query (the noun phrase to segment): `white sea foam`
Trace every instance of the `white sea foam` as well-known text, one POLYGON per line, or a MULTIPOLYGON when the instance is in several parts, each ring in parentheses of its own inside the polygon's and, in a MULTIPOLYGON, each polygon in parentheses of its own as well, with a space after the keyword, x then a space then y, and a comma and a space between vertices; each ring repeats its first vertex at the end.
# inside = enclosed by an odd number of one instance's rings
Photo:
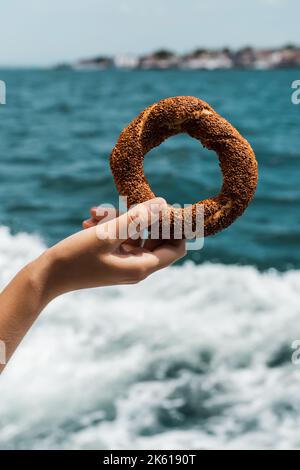
MULTIPOLYGON (((137 448, 167 449, 218 448, 299 448, 300 402, 300 367, 291 363, 291 343, 300 337, 299 271, 259 273, 255 268, 209 264, 197 265, 188 262, 183 266, 170 268, 153 276, 140 285, 77 292, 59 298, 48 307, 22 344, 1 378, 0 423, 0 448, 132 449, 137 448)), ((12 237, 6 228, 0 228, 0 284, 1 288, 19 268, 43 250, 43 242, 36 237, 24 233, 12 237)))

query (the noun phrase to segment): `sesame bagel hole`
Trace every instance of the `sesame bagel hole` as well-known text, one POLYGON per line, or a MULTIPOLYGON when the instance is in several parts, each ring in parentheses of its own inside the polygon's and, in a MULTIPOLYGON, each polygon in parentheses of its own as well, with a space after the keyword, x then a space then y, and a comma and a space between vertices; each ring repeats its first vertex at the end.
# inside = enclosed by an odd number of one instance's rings
POLYGON ((215 152, 204 148, 199 141, 184 133, 180 133, 167 139, 157 147, 153 148, 145 155, 143 165, 144 169, 144 173, 151 188, 155 195, 166 199, 169 204, 183 207, 218 194, 222 185, 222 175, 219 165, 218 157, 215 152), (176 188, 176 201, 174 198, 174 188, 176 188))

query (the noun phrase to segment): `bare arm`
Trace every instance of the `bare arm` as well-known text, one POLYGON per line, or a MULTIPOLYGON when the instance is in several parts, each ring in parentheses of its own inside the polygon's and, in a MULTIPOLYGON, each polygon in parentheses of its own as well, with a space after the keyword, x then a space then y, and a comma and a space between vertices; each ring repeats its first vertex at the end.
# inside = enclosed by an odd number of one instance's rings
POLYGON ((51 290, 48 283, 51 277, 52 263, 51 257, 46 253, 36 260, 23 268, 8 285, 0 295, 0 337, 2 348, 2 359, 0 365, 0 371, 4 368, 5 364, 10 358, 19 343, 36 319, 39 314, 51 298, 51 290))
MULTIPOLYGON (((151 204, 158 204, 162 208, 166 205, 165 201, 158 199, 141 205, 117 218, 101 225, 101 232, 98 226, 89 225, 87 229, 69 237, 46 251, 38 258, 23 268, 8 285, 0 295, 0 339, 6 350, 6 362, 10 358, 20 342, 35 321, 42 310, 50 301, 59 295, 73 290, 119 284, 128 284, 135 283, 145 278, 152 273, 169 265, 185 255, 185 245, 184 241, 157 243, 149 243, 143 248, 137 245, 130 244, 119 236, 121 232, 126 233, 133 220, 138 220, 140 216, 142 221, 137 227, 137 231, 142 230, 149 225, 149 221, 145 219, 145 212, 150 215, 152 222, 160 216, 156 211, 152 213, 151 204), (116 237, 106 236, 112 232, 111 228, 116 228, 116 237)), ((5 364, 0 364, 0 371, 4 368, 5 364)))

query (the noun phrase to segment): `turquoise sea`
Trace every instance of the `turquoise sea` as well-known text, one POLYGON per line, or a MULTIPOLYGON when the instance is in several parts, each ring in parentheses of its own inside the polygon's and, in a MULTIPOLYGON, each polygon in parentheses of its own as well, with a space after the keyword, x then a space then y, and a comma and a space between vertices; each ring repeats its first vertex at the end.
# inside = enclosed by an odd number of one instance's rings
MULTIPOLYGON (((4 285, 19 268, 49 245, 78 230, 90 207, 102 203, 117 203, 118 197, 109 168, 108 157, 122 129, 146 106, 167 96, 194 95, 208 102, 247 138, 255 151, 259 165, 259 185, 253 202, 244 215, 226 231, 206 239, 203 250, 189 252, 187 260, 135 286, 111 288, 73 293, 58 299, 46 309, 1 378, 0 423, 0 448, 122 448, 182 449, 233 448, 300 448, 299 426, 300 422, 300 367, 291 362, 293 340, 300 339, 300 249, 300 107, 291 103, 291 83, 300 77, 300 70, 248 71, 122 71, 0 70, 0 79, 7 83, 7 104, 0 107, 0 287, 4 285)), ((221 177, 216 156, 189 137, 181 135, 169 139, 145 158, 145 172, 155 192, 173 203, 187 204, 219 192, 221 177)))

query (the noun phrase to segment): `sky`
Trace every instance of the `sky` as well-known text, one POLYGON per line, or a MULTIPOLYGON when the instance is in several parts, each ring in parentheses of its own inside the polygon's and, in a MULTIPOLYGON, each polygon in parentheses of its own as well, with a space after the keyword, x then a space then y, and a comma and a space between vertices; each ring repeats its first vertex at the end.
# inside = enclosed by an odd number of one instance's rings
POLYGON ((13 65, 27 66, 34 65, 50 65, 62 62, 68 62, 95 55, 142 54, 162 47, 185 53, 198 47, 227 47, 238 48, 249 44, 263 47, 276 46, 288 43, 300 43, 299 30, 300 0, 114 0, 0 0, 0 66, 13 65))

